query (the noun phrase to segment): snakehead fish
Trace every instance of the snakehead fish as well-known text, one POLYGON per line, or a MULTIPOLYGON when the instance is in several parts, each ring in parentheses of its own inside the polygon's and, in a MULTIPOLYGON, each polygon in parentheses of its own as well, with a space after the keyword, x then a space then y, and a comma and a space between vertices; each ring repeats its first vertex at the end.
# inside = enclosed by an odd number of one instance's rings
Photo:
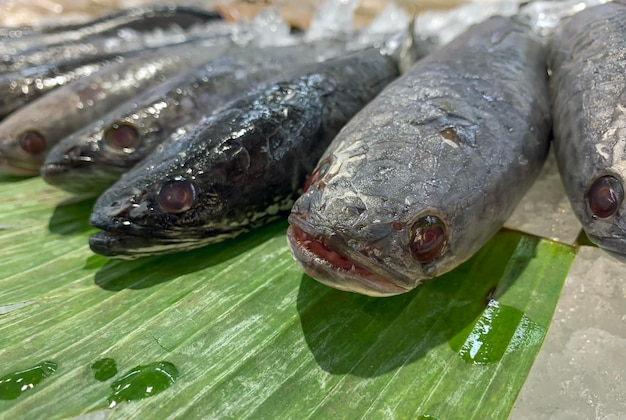
POLYGON ((533 37, 530 28, 513 18, 493 17, 477 25, 417 63, 411 70, 389 86, 350 121, 329 146, 308 181, 304 193, 296 202, 289 217, 288 241, 295 258, 307 274, 323 283, 339 289, 375 296, 396 295, 412 289, 425 280, 449 271, 475 253, 503 224, 538 174, 549 149, 550 118, 545 47, 533 37))
POLYGON ((56 28, 48 28, 13 41, 7 40, 0 43, 0 72, 12 72, 29 67, 47 64, 60 60, 77 59, 112 53, 123 53, 148 47, 154 47, 180 43, 188 36, 195 34, 202 26, 207 34, 224 32, 226 25, 217 13, 190 7, 166 5, 152 5, 129 9, 82 24, 56 28))
POLYGON ((55 146, 49 153, 40 173, 47 182, 71 192, 85 194, 99 194, 169 137, 182 135, 237 93, 290 68, 335 57, 345 53, 350 43, 338 40, 299 44, 285 47, 246 48, 199 65, 144 93, 119 106, 107 115, 68 137, 55 146))
POLYGON ((0 119, 40 97, 51 90, 92 74, 109 65, 123 60, 123 56, 107 54, 102 56, 90 57, 85 59, 69 60, 23 69, 19 71, 0 75, 0 119))
POLYGON ((243 94, 203 121, 194 131, 174 142, 168 142, 127 173, 97 200, 90 220, 92 225, 104 230, 91 236, 89 242, 93 251, 110 257, 129 258, 187 250, 232 237, 278 217, 280 212, 290 209, 296 191, 301 187, 320 155, 340 129, 351 117, 398 75, 397 61, 374 47, 342 57, 302 67, 243 94))
POLYGON ((617 254, 626 255, 626 209, 624 205, 624 185, 626 175, 626 3, 617 1, 586 9, 573 16, 560 26, 552 38, 549 63, 552 73, 551 82, 554 122, 554 145, 559 171, 572 207, 590 240, 602 248, 617 254))
POLYGON ((48 151, 59 141, 108 112, 122 102, 129 99, 143 90, 164 82, 170 77, 192 66, 222 54, 231 48, 231 44, 226 42, 205 44, 201 42, 166 47, 128 58, 118 63, 110 65, 91 75, 72 82, 54 90, 12 113, 0 123, 0 172, 22 175, 37 175, 48 151))

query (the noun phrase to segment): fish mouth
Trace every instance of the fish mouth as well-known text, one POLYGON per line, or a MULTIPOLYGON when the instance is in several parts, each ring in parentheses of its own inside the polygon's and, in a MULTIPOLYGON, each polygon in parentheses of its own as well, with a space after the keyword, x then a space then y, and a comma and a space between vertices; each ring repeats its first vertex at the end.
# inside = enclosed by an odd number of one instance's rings
POLYGON ((596 235, 586 232, 588 239, 602 249, 608 252, 619 260, 626 261, 626 238, 621 238, 601 236, 596 235))
POLYGON ((388 280, 384 277, 357 263, 338 250, 339 247, 329 240, 314 237, 303 229, 307 228, 292 215, 289 219, 290 225, 287 232, 288 243, 296 260, 303 268, 307 275, 326 285, 340 290, 378 297, 391 296, 407 292, 410 288, 398 285, 388 280))
POLYGON ((71 168, 70 164, 58 163, 47 163, 42 165, 40 169, 40 174, 45 181, 49 184, 53 185, 57 185, 62 184, 68 172, 71 168))
POLYGON ((139 236, 117 232, 101 231, 93 234, 89 238, 89 246, 93 252, 110 258, 123 259, 135 259, 149 256, 176 253, 195 249, 233 237, 237 234, 232 232, 227 234, 210 236, 205 238, 167 238, 147 237, 139 236))
POLYGON ((119 172, 112 171, 108 173, 104 171, 96 171, 94 166, 88 165, 76 166, 70 163, 50 162, 43 165, 40 169, 40 173, 43 179, 49 184, 74 194, 86 194, 97 195, 101 193, 115 182, 123 172, 119 172))

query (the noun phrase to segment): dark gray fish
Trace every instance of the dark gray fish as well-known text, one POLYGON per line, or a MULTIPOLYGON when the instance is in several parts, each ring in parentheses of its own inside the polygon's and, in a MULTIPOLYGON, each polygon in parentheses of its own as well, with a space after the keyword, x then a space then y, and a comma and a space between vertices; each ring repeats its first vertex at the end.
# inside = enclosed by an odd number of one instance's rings
POLYGON ((110 257, 129 258, 187 250, 229 238, 278 217, 280 212, 290 208, 294 195, 314 166, 319 156, 344 124, 398 74, 396 61, 373 48, 346 56, 304 67, 262 86, 245 93, 208 118, 190 134, 157 150, 126 174, 96 201, 90 222, 105 231, 90 236, 90 245, 93 251, 110 257))
POLYGON ((554 147, 560 174, 572 207, 590 240, 606 250, 626 256, 626 208, 624 204, 624 186, 626 176, 626 3, 617 1, 587 9, 575 15, 558 29, 552 38, 549 63, 552 73, 551 82, 554 122, 554 147))
POLYGON ((20 51, 33 48, 39 49, 46 46, 91 39, 119 37, 124 31, 147 32, 166 29, 175 26, 182 29, 187 29, 213 21, 221 20, 220 15, 215 12, 187 6, 178 6, 171 4, 157 4, 153 5, 145 5, 116 12, 79 24, 40 28, 36 29, 30 28, 0 28, 0 50, 4 54, 15 54, 20 51))
POLYGON ((170 77, 191 66, 221 55, 233 47, 231 43, 214 44, 190 43, 184 45, 165 47, 123 60, 122 62, 110 65, 92 75, 72 82, 56 89, 11 114, 0 123, 0 172, 22 175, 36 175, 48 152, 59 141, 93 121, 101 117, 120 104, 146 89, 164 82, 170 77))
POLYGON ((335 288, 375 296, 393 295, 408 291, 427 279, 447 272, 474 254, 503 224, 538 174, 548 152, 550 120, 545 48, 535 40, 527 27, 510 18, 495 17, 472 27, 465 33, 417 63, 410 71, 389 86, 349 122, 331 144, 307 183, 304 194, 296 201, 289 219, 288 240, 294 256, 309 276, 335 288))
POLYGON ((158 146, 172 135, 181 136, 182 126, 189 127, 199 123, 202 118, 208 115, 236 94, 288 69, 338 56, 345 52, 349 45, 343 41, 323 41, 284 47, 259 48, 251 47, 201 64, 142 94, 119 106, 107 115, 61 141, 50 151, 40 172, 47 182, 74 193, 98 195, 158 146))

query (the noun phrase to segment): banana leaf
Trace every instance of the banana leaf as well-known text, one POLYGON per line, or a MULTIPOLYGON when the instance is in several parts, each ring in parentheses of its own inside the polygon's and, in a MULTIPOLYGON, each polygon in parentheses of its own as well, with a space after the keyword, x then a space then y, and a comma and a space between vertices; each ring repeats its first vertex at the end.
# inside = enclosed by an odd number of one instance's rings
POLYGON ((575 251, 573 247, 514 231, 502 230, 479 253, 453 271, 398 297, 374 298, 333 290, 304 275, 291 257, 285 237, 286 223, 283 219, 240 237, 190 252, 130 261, 109 260, 90 252, 86 237, 94 231, 87 223, 92 201, 78 201, 38 180, 3 177, 0 186, 0 418, 68 418, 91 413, 119 418, 425 418, 436 419, 507 418, 542 343, 575 251))

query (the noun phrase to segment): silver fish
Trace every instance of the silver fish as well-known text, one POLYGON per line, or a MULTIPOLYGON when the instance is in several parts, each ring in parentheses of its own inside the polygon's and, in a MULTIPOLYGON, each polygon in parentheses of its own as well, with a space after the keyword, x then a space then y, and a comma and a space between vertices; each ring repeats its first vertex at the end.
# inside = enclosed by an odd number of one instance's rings
POLYGON ((558 29, 552 38, 549 63, 552 73, 550 85, 553 104, 554 126, 554 147, 560 174, 572 207, 590 240, 606 250, 626 256, 626 209, 624 205, 624 183, 626 179, 626 42, 626 3, 617 1, 587 9, 573 16, 558 29))
POLYGON ((288 241, 295 259, 311 277, 335 288, 375 296, 396 295, 412 289, 425 280, 449 271, 475 253, 503 224, 538 174, 548 152, 550 120, 545 47, 535 40, 528 27, 511 18, 495 17, 477 25, 417 63, 411 70, 389 86, 349 122, 329 146, 305 187, 305 192, 296 202, 289 217, 288 241))
POLYGON ((36 175, 48 151, 62 139, 105 114, 122 102, 129 99, 143 90, 164 82, 169 77, 184 70, 188 67, 221 55, 233 46, 228 43, 212 44, 193 43, 177 46, 167 47, 129 58, 106 67, 92 75, 78 80, 56 89, 11 114, 0 123, 0 172, 22 175, 36 175))
POLYGON ((290 209, 295 194, 323 151, 344 124, 398 74, 397 61, 373 48, 343 57, 303 67, 245 93, 208 118, 193 132, 177 141, 164 145, 127 173, 97 200, 90 220, 91 224, 105 230, 91 236, 89 242, 93 251, 110 257, 129 258, 187 250, 232 237, 279 216, 280 212, 290 209))
POLYGON ((323 41, 284 47, 262 48, 251 47, 201 64, 142 94, 119 106, 106 116, 63 140, 51 150, 41 170, 41 174, 47 182, 71 192, 97 195, 113 183, 125 172, 145 157, 161 143, 173 135, 180 136, 181 127, 195 125, 237 93, 288 69, 338 56, 346 51, 348 43, 341 41, 323 41))
POLYGON ((58 60, 61 56, 64 60, 108 53, 121 53, 149 46, 155 47, 181 42, 180 37, 181 32, 196 30, 199 25, 213 25, 223 32, 226 23, 221 23, 221 18, 217 13, 191 7, 166 5, 149 5, 121 11, 83 24, 54 28, 48 28, 22 36, 19 40, 0 42, 0 72, 15 71, 28 67, 46 64, 58 60), (149 35, 157 33, 163 34, 157 39, 149 35), (159 45, 147 45, 152 42, 159 45))
POLYGON ((0 119, 12 112, 42 96, 46 93, 56 88, 67 84, 73 81, 93 74, 108 65, 121 61, 122 57, 118 55, 107 55, 94 58, 74 60, 27 68, 17 72, 0 75, 0 119))

